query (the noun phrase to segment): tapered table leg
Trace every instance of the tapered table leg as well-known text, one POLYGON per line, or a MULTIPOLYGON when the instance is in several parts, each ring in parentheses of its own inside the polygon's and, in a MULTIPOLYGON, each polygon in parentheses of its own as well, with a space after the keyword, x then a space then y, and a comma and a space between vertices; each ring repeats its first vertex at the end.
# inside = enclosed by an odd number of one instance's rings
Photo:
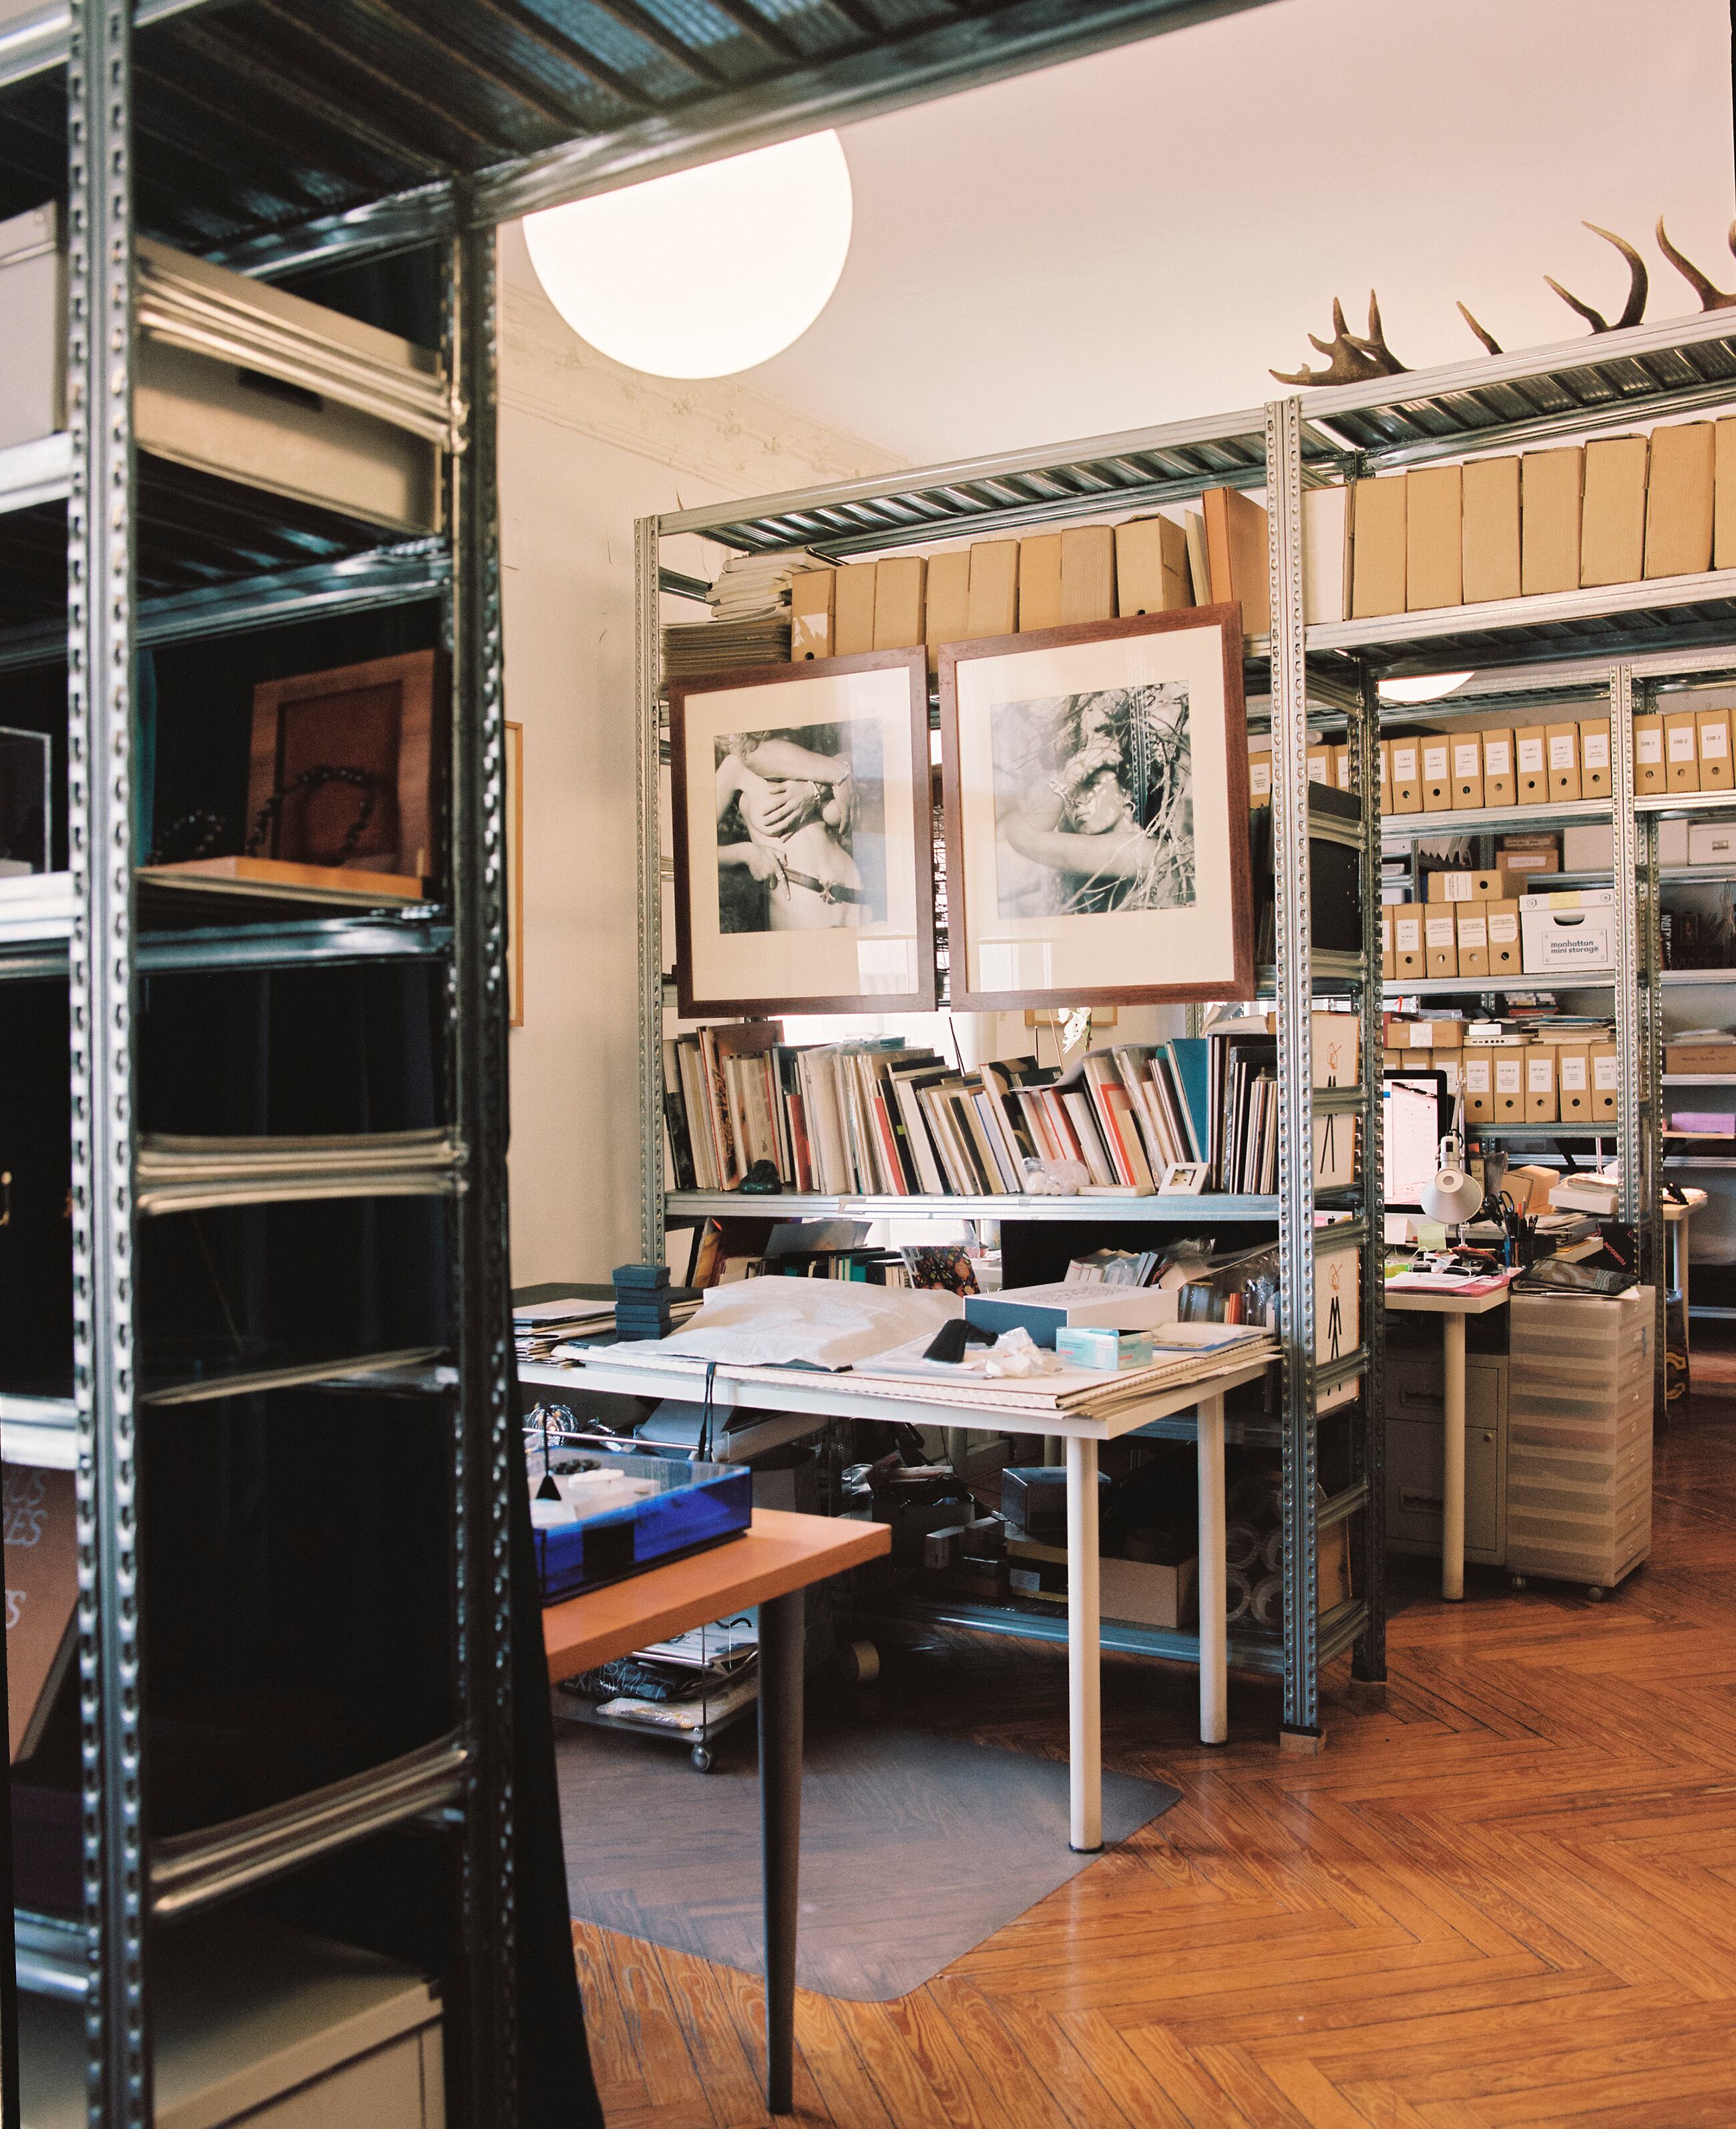
POLYGON ((1077 1852, 1094 1852, 1101 1848, 1101 1636, 1098 1455, 1096 1441, 1069 1436, 1067 1444, 1069 1707, 1070 1846, 1077 1852))
POLYGON ((1462 1601, 1464 1590, 1466 1399, 1466 1322, 1463 1315, 1454 1313, 1443 1316, 1443 1531, 1442 1569, 1442 1596, 1448 1601, 1462 1601))
POLYGON ((1200 1663, 1200 1735, 1203 1743, 1219 1744, 1227 1741, 1227 1659, 1226 1531, 1224 1401, 1221 1394, 1201 1400, 1197 1415, 1198 1568, 1200 1663))
POLYGON ((767 2104, 773 2115, 792 2112, 793 2015, 798 1917, 798 1884, 803 1736, 804 1591, 797 1590, 759 1606, 759 1717, 766 1987, 767 2104))

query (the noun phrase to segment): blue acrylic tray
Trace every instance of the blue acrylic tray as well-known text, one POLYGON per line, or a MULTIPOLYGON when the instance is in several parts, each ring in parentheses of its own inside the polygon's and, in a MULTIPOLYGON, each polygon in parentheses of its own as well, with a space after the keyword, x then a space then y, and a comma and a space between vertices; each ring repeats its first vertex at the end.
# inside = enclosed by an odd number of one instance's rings
MULTIPOLYGON (((748 1531, 752 1512, 751 1474, 745 1465, 676 1461, 654 1455, 558 1456, 555 1469, 597 1469, 651 1484, 656 1490, 635 1503, 601 1511, 582 1521, 532 1531, 543 1603, 558 1603, 721 1544, 748 1531)), ((530 1462, 532 1496, 541 1479, 542 1458, 537 1452, 530 1462)))

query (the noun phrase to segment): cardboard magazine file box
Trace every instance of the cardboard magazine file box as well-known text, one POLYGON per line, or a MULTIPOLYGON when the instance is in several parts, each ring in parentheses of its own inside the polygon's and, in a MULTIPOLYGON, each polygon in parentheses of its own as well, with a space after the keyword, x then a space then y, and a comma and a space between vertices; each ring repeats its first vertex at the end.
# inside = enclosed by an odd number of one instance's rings
POLYGON ((1700 710, 1696 712, 1697 749, 1700 779, 1699 788, 1705 792, 1732 788, 1731 718, 1728 707, 1700 710))
POLYGON ((1472 461, 1462 469, 1463 542, 1462 553, 1462 594, 1467 605, 1521 596, 1521 523, 1520 460, 1515 455, 1472 461))
POLYGON ((1510 869, 1474 871, 1461 869, 1443 869, 1429 874, 1429 898, 1431 903, 1466 903, 1493 900, 1523 891, 1519 876, 1510 869))
POLYGON ((1581 779, 1579 748, 1579 728, 1577 722, 1552 723, 1547 726, 1548 796, 1554 800, 1578 800, 1581 795, 1581 779))
POLYGON ((1392 906, 1394 947, 1395 979, 1421 978, 1426 975, 1426 951, 1424 934, 1424 904, 1409 903, 1392 906))
POLYGON ((1589 1057, 1592 1114, 1598 1121, 1616 1117, 1619 1086, 1619 1052, 1614 1041, 1598 1041, 1589 1045, 1589 1057))
POLYGON ((1400 1053, 1401 1068, 1405 1070, 1421 1070, 1434 1069, 1433 1054, 1430 1050, 1421 1048, 1407 1048, 1400 1053))
POLYGON ((1426 739, 1420 742, 1423 803, 1425 812, 1451 810, 1455 803, 1453 784, 1451 742, 1445 736, 1426 739))
POLYGON ((1486 807, 1513 805, 1518 801, 1513 752, 1514 733, 1511 728, 1495 729, 1486 729, 1482 735, 1483 763, 1483 804, 1486 807))
POLYGON ((1504 978, 1520 975, 1523 971, 1520 903, 1519 898, 1501 898, 1486 904, 1490 976, 1504 978))
POLYGON ((1249 764, 1249 803, 1251 808, 1269 807, 1271 803, 1272 769, 1272 757, 1268 750, 1250 755, 1249 764))
POLYGON ((1533 1045, 1525 1053, 1525 1121, 1529 1122, 1552 1122, 1558 1120, 1556 1052, 1553 1045, 1533 1045))
POLYGON ((1348 793, 1352 788, 1353 749, 1347 745, 1332 747, 1333 781, 1339 790, 1348 793))
POLYGON ((1587 1123, 1593 1117, 1589 1045, 1558 1044, 1556 1053, 1559 1121, 1564 1123, 1587 1123))
POLYGON ((1673 793, 1700 789, 1695 712, 1689 711, 1665 714, 1663 721, 1666 789, 1673 793))
POLYGON ((1610 795, 1612 788, 1610 745, 1611 728, 1608 716, 1580 721, 1581 795, 1586 798, 1610 795))
POLYGON ((1521 806, 1543 803, 1548 797, 1548 733, 1545 726, 1516 728, 1514 735, 1517 800, 1521 806))
POLYGON ((1495 1121, 1493 1082, 1494 1050, 1491 1047, 1467 1048, 1463 1054, 1463 1085, 1467 1118, 1473 1122, 1491 1122, 1495 1121))
POLYGON ((1420 742, 1414 739, 1394 739, 1391 743, 1391 810, 1396 816, 1422 812, 1422 796, 1420 742))
POLYGON ((1306 773, 1309 782, 1329 786, 1334 782, 1333 759, 1334 750, 1329 744, 1309 747, 1306 755, 1306 773))
POLYGON ((1491 1121, 1499 1123, 1516 1123, 1524 1122, 1525 1095, 1525 1046, 1518 1043, 1491 1045, 1490 1053, 1493 1060, 1493 1112, 1491 1121))
POLYGON ((1520 908, 1524 974, 1568 983, 1577 978, 1610 975, 1615 974, 1615 890, 1611 889, 1562 890, 1522 897, 1520 908))
POLYGON ((834 612, 837 572, 828 568, 798 571, 791 577, 791 662, 829 658, 833 655, 834 612))
POLYGON ((1382 980, 1391 980, 1396 974, 1396 960, 1393 937, 1392 909, 1384 905, 1380 911, 1378 920, 1379 941, 1382 980))
POLYGON ((1486 903, 1477 902, 1453 904, 1457 912, 1458 973, 1460 976, 1486 976, 1490 974, 1486 903))
POLYGON ((1633 720, 1635 767, 1634 786, 1636 794, 1662 793, 1667 788, 1663 742, 1663 719, 1658 713, 1636 715, 1633 720))
POLYGON ((1455 808, 1481 807, 1484 803, 1482 748, 1480 736, 1455 738, 1451 743, 1451 763, 1453 782, 1453 804, 1455 808))
POLYGON ((1429 904, 1425 909, 1424 931, 1426 974, 1429 978, 1453 977, 1458 975, 1456 910, 1453 904, 1429 904))

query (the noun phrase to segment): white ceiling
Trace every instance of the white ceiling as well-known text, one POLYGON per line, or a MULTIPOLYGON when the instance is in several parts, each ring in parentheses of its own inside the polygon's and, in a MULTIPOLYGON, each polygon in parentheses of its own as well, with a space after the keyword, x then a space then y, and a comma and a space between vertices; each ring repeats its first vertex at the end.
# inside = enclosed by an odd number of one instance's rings
MULTIPOLYGON (((1600 222, 1638 244, 1653 267, 1652 319, 1691 312, 1698 302, 1652 241, 1660 211, 1675 242, 1724 287, 1734 287, 1729 18, 1726 0, 1277 0, 1277 4, 871 121, 844 133, 856 197, 850 261, 829 308, 793 348, 740 380, 768 398, 916 462, 1107 431, 1257 402, 1274 390, 1267 369, 1315 360, 1306 335, 1327 332, 1334 293, 1361 332, 1371 285, 1379 292, 1388 344, 1412 368, 1479 353, 1453 304, 1461 297, 1508 348, 1575 336, 1583 327, 1541 279, 1548 272, 1613 317, 1627 293, 1624 263, 1580 221, 1600 222)), ((516 244, 507 271, 530 270, 516 244)))

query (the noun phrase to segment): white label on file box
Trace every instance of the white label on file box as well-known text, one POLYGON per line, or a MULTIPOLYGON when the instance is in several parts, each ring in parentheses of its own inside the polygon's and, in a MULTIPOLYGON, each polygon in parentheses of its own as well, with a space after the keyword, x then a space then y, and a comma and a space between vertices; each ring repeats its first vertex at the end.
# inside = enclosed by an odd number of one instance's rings
POLYGON ((1309 782, 1327 784, 1329 781, 1330 757, 1324 755, 1315 755, 1307 758, 1307 774, 1309 782))
POLYGON ((1491 912, 1488 918, 1488 939, 1491 945, 1515 944, 1518 940, 1520 926, 1519 917, 1515 912, 1508 912, 1498 913, 1491 912))
POLYGON ((1485 949, 1488 944, 1486 920, 1482 917, 1461 916, 1458 920, 1458 939, 1461 950, 1485 949))
POLYGON ((1517 746, 1519 771, 1522 774, 1538 774, 1543 772, 1545 765, 1543 742, 1537 738, 1518 741, 1517 746))
POLYGON ((1700 726, 1700 754, 1705 759, 1722 759, 1728 753, 1728 729, 1721 721, 1700 726))
POLYGON ((1476 741, 1457 743, 1453 749, 1453 774, 1458 778, 1474 778, 1481 774, 1481 749, 1476 741))
POLYGON ((1608 770, 1610 762, 1609 731, 1605 729, 1581 734, 1581 754, 1583 766, 1587 770, 1608 770))
POLYGON ((1472 891, 1474 883, 1472 875, 1467 872, 1449 872, 1442 875, 1445 883, 1443 891, 1445 901, 1449 903, 1468 902, 1474 898, 1472 891))
POLYGON ((1577 1056, 1562 1056, 1558 1063, 1561 1086, 1564 1092, 1585 1092, 1587 1088, 1587 1059, 1577 1056))
POLYGON ((1592 1060, 1592 1083, 1596 1090, 1600 1092, 1615 1092, 1619 1087, 1619 1057, 1613 1055, 1600 1055, 1592 1060))
POLYGON ((1423 772, 1424 779, 1445 780, 1448 774, 1448 750, 1445 744, 1436 745, 1425 745, 1422 750, 1423 772))
POLYGON ((1569 734, 1552 736, 1548 741, 1549 766, 1553 770, 1568 770, 1576 765, 1575 737, 1569 734))
POLYGON ((1403 952, 1415 952, 1422 950, 1421 921, 1418 917, 1400 917, 1396 920, 1395 934, 1396 951, 1403 952))
POLYGON ((1662 760, 1662 738, 1661 727, 1653 726, 1643 729, 1636 729, 1634 736, 1636 761, 1641 765, 1660 765, 1662 760))
POLYGON ((1351 758, 1348 747, 1337 759, 1337 786, 1341 791, 1348 792, 1351 788, 1351 758))
POLYGON ((1425 920, 1425 943, 1429 950, 1443 950, 1453 946, 1456 936, 1456 925, 1453 916, 1431 917, 1425 920))
POLYGON ((1272 765, 1269 755, 1251 759, 1249 772, 1251 793, 1255 796, 1269 794, 1272 783, 1272 765))
POLYGON ((1512 773, 1510 744, 1505 740, 1486 741, 1484 750, 1484 764, 1486 774, 1492 777, 1505 776, 1512 773))
POLYGON ((1684 728, 1669 729, 1667 733, 1668 760, 1672 763, 1692 761, 1696 757, 1696 745, 1694 729, 1690 726, 1684 728))
POLYGON ((1403 745, 1394 744, 1391 750, 1391 765, 1392 780, 1396 783, 1415 782, 1418 773, 1418 750, 1415 745, 1403 745))
POLYGON ((1467 1055, 1463 1067, 1464 1086, 1467 1093, 1476 1094, 1486 1094, 1491 1092, 1491 1078, 1490 1060, 1486 1057, 1477 1057, 1467 1055))
POLYGON ((1523 1091, 1523 1074, 1521 1060, 1515 1058, 1510 1059, 1497 1059, 1495 1068, 1496 1092, 1516 1095, 1523 1091))
POLYGON ((1530 1092, 1540 1093, 1548 1093, 1554 1084, 1555 1064, 1552 1055, 1534 1055, 1527 1060, 1527 1084, 1530 1092))

